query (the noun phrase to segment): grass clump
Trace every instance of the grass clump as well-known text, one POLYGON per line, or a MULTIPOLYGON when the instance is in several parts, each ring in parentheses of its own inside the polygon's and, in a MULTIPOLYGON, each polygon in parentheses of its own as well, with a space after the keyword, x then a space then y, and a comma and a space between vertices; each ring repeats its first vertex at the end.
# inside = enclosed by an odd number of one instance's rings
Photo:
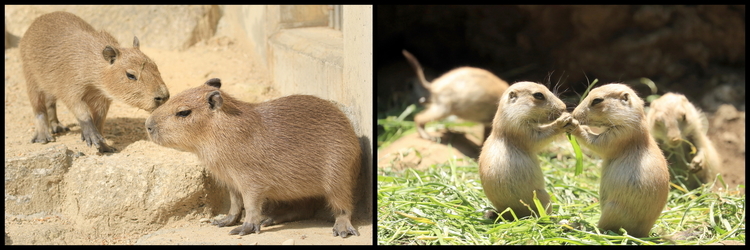
MULTIPOLYGON (((641 238, 601 231, 596 226, 601 212, 598 199, 601 160, 585 156, 582 165, 584 171, 579 175, 575 174, 576 158, 567 140, 554 141, 562 146, 564 152, 547 152, 540 155, 540 163, 545 176, 546 189, 551 196, 552 214, 540 217, 529 217, 514 221, 492 221, 483 219, 484 212, 493 207, 483 192, 476 161, 470 158, 454 159, 419 170, 408 168, 401 170, 378 168, 377 217, 377 245, 489 245, 493 244, 554 245, 667 245, 674 244, 687 245, 710 244, 730 241, 745 244, 745 196, 737 191, 711 191, 711 185, 726 186, 719 175, 716 182, 690 191, 684 185, 672 183, 667 205, 651 231, 651 237, 641 238)), ((743 184, 736 189, 745 189, 743 184)), ((391 132, 398 128, 392 127, 391 132)))

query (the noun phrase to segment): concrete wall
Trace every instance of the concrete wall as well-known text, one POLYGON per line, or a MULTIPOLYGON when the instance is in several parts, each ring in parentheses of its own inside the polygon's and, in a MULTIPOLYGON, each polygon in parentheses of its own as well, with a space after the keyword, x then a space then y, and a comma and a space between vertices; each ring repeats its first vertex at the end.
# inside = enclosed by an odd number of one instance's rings
MULTIPOLYGON (((337 102, 353 123, 365 153, 363 161, 363 172, 368 174, 361 176, 362 187, 372 187, 373 159, 373 113, 372 51, 373 43, 372 6, 342 6, 342 27, 339 31, 328 27, 332 8, 326 5, 253 6, 241 6, 229 5, 220 7, 222 18, 219 22, 216 36, 224 35, 236 38, 237 42, 253 53, 268 70, 274 86, 282 95, 299 94, 309 94, 337 102)), ((372 208, 372 189, 362 194, 362 203, 357 206, 372 208)))

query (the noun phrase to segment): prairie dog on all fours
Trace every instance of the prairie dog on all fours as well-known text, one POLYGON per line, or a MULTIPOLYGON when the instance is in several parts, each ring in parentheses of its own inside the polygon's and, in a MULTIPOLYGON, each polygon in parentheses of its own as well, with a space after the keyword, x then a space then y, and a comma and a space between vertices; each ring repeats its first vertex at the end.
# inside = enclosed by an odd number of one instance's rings
POLYGON ((169 99, 169 93, 154 62, 139 50, 139 41, 134 37, 133 48, 121 47, 115 38, 105 31, 96 31, 92 26, 73 14, 65 12, 53 12, 36 18, 20 41, 19 45, 28 94, 36 121, 36 131, 31 143, 48 143, 56 139, 51 135, 70 130, 57 120, 56 103, 59 99, 75 116, 81 127, 81 137, 88 145, 96 147, 99 152, 113 152, 117 150, 107 145, 103 135, 104 124, 112 99, 120 100, 132 106, 151 111, 169 99))
POLYGON ((672 179, 681 178, 689 189, 697 188, 703 183, 707 183, 713 180, 715 170, 721 162, 720 157, 707 135, 708 121, 704 115, 683 95, 675 93, 666 93, 659 98, 651 102, 647 117, 651 134, 659 144, 667 158, 670 168, 676 176, 672 175, 672 179), (697 151, 694 155, 690 154, 691 150, 690 144, 694 145, 697 151))
POLYGON ((461 67, 452 70, 435 79, 431 83, 426 80, 421 66, 415 57, 404 49, 403 54, 414 69, 423 87, 430 92, 426 105, 427 109, 415 115, 414 119, 419 135, 424 139, 434 140, 425 130, 426 123, 439 120, 454 115, 465 120, 482 123, 485 127, 483 141, 490 133, 492 120, 497 108, 497 104, 504 91, 508 88, 508 84, 487 70, 471 67, 461 67))
POLYGON ((619 233, 619 228, 624 228, 628 234, 637 237, 646 237, 657 220, 667 201, 669 186, 669 174, 666 161, 660 149, 650 134, 644 111, 644 103, 630 87, 622 84, 608 84, 593 89, 585 99, 572 111, 573 127, 569 130, 581 143, 603 159, 599 198, 602 214, 597 227, 619 233), (587 125, 603 127, 604 131, 599 134, 593 133, 587 125))
POLYGON ((260 232, 260 227, 278 219, 266 217, 273 211, 263 211, 264 204, 270 201, 292 202, 320 197, 325 198, 335 217, 333 236, 360 235, 350 222, 354 207, 354 189, 361 166, 361 151, 359 141, 347 116, 331 102, 309 95, 292 95, 255 104, 239 101, 220 90, 221 83, 218 78, 208 80, 204 85, 189 89, 175 96, 162 106, 156 109, 146 121, 146 127, 151 141, 163 146, 194 153, 204 162, 212 175, 227 186, 230 192, 231 206, 227 216, 212 223, 220 227, 232 225, 240 219, 240 213, 244 205, 246 222, 229 233, 242 235, 260 232))
MULTIPOLYGON (((494 119, 491 133, 483 145, 479 160, 479 172, 485 194, 492 203, 498 213, 502 213, 507 208, 512 208, 518 218, 531 215, 531 211, 523 203, 530 205, 536 214, 540 213, 534 205, 533 196, 534 191, 547 213, 551 213, 550 198, 545 189, 543 174, 539 164, 537 153, 557 136, 566 131, 566 127, 572 120, 569 113, 564 113, 566 105, 543 85, 531 82, 517 82, 507 89, 500 100, 494 119)), ((484 217, 494 218, 498 215, 493 211, 488 211, 484 217)), ((502 216, 508 220, 513 218, 510 213, 506 213, 502 216)))

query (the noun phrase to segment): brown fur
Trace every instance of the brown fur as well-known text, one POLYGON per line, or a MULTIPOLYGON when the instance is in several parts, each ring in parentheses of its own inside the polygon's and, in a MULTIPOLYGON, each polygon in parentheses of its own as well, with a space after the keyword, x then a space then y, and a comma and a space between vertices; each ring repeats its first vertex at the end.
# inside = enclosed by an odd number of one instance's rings
POLYGON ((219 79, 211 79, 202 86, 186 90, 155 110, 145 123, 151 140, 160 145, 197 154, 214 176, 229 187, 232 207, 225 218, 213 223, 219 226, 228 226, 238 221, 243 204, 246 211, 244 224, 229 233, 242 235, 260 231, 260 226, 268 220, 277 221, 260 213, 266 201, 293 201, 314 197, 325 197, 336 218, 333 230, 334 236, 359 235, 350 222, 353 208, 353 191, 360 167, 360 145, 350 121, 333 103, 308 95, 293 95, 255 104, 241 102, 221 91, 219 79))
MULTIPOLYGON (((499 214, 507 208, 511 208, 519 218, 530 215, 532 213, 524 203, 530 206, 537 215, 539 213, 533 202, 533 191, 548 213, 552 213, 548 194, 545 190, 544 180, 537 154, 543 147, 551 142, 555 136, 563 133, 567 124, 571 121, 570 114, 564 113, 566 105, 543 85, 531 82, 519 82, 510 86, 505 92, 499 102, 499 106, 493 122, 492 132, 483 147, 479 159, 480 176, 485 193, 499 214)), ((491 211, 485 217, 494 218, 498 215, 491 211)), ((509 220, 513 218, 510 213, 505 213, 503 217, 509 220)))
POLYGON ((669 188, 669 175, 665 158, 649 132, 642 101, 632 89, 622 84, 609 84, 592 89, 588 96, 580 103, 572 113, 573 125, 570 132, 577 138, 579 142, 603 158, 599 197, 602 213, 597 227, 619 233, 619 228, 624 228, 628 234, 637 237, 646 237, 666 204, 669 188), (604 127, 604 132, 595 135, 586 125, 604 127))
POLYGON ((415 70, 422 84, 430 93, 427 109, 417 114, 414 119, 420 138, 434 140, 424 129, 427 122, 436 121, 453 115, 466 120, 482 123, 485 127, 484 140, 489 135, 494 114, 497 109, 499 99, 508 87, 507 83, 487 70, 470 67, 462 67, 449 71, 430 83, 425 78, 421 66, 415 57, 404 49, 403 54, 415 70))
POLYGON ((710 140, 707 136, 707 119, 696 107, 692 105, 684 95, 673 93, 667 93, 651 103, 647 118, 652 136, 656 139, 667 158, 673 173, 672 181, 679 179, 690 189, 698 188, 702 183, 707 183, 713 180, 715 169, 721 161, 710 140), (685 140, 694 145, 697 151, 693 156, 689 145, 685 140))
POLYGON ((46 143, 55 140, 52 134, 68 131, 58 120, 56 112, 56 100, 61 100, 76 117, 82 129, 82 138, 89 146, 94 145, 101 152, 112 152, 116 150, 107 145, 102 134, 105 120, 112 98, 117 99, 136 107, 149 111, 153 110, 169 98, 169 94, 155 63, 138 49, 139 45, 137 38, 134 39, 134 48, 121 48, 116 40, 105 31, 97 31, 82 19, 70 13, 64 12, 53 12, 39 17, 33 22, 20 41, 20 49, 27 86, 27 90, 36 120, 36 131, 31 143, 46 143))

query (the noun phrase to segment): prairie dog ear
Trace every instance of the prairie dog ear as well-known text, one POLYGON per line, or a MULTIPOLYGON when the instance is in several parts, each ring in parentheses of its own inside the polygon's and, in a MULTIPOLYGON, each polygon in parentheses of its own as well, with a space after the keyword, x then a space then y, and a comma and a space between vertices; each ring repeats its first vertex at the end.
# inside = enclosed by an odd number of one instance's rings
POLYGON ((139 41, 137 37, 135 36, 134 35, 133 47, 137 49, 139 48, 139 41))
POLYGON ((629 93, 627 92, 623 92, 620 96, 621 101, 623 101, 625 103, 629 103, 630 98, 631 98, 629 93))
POLYGON ((223 99, 221 95, 220 91, 211 91, 207 96, 207 100, 209 104, 210 109, 212 110, 216 110, 220 109, 223 103, 223 99))
POLYGON ((514 103, 516 101, 517 97, 518 97, 516 92, 514 91, 510 91, 509 94, 509 103, 514 103))

